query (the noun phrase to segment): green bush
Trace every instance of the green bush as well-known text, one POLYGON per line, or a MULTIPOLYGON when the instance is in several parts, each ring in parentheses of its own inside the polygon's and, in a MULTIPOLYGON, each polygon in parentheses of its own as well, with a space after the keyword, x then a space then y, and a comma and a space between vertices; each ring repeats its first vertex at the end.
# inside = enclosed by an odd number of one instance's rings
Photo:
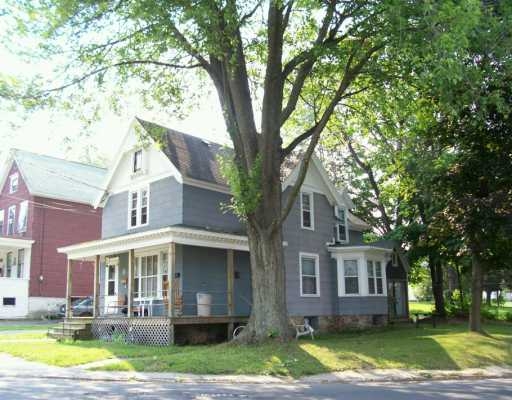
POLYGON ((505 320, 509 322, 512 322, 512 312, 507 312, 505 315, 505 320))
POLYGON ((497 317, 497 313, 490 309, 486 308, 482 308, 481 311, 481 316, 486 319, 489 320, 494 320, 498 319, 497 317))
POLYGON ((466 295, 461 303, 461 292, 457 289, 452 292, 452 294, 446 300, 446 304, 445 304, 447 315, 451 317, 461 317, 466 318, 469 314, 469 303, 466 295))

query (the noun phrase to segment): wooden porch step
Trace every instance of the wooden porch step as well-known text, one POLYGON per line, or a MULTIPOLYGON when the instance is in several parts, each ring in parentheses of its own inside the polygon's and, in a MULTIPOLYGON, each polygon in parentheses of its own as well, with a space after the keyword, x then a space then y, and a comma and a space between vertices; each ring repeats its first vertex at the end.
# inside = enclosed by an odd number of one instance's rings
POLYGON ((91 329, 92 321, 79 320, 73 319, 74 320, 69 319, 63 321, 61 325, 55 328, 51 329, 48 333, 48 337, 53 338, 59 340, 67 339, 76 340, 84 340, 91 339, 92 337, 91 329))

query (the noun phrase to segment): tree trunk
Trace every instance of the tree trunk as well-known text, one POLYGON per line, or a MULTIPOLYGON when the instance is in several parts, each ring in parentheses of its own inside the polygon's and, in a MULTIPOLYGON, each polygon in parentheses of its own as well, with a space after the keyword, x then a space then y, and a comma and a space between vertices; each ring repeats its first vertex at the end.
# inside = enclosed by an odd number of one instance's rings
POLYGON ((429 256, 429 265, 431 274, 432 284, 432 288, 435 304, 435 311, 437 315, 441 317, 445 317, 446 315, 444 300, 443 285, 443 271, 441 263, 429 256))
POLYGON ((478 332, 482 332, 481 319, 482 288, 483 284, 483 275, 482 266, 478 256, 473 253, 472 258, 472 274, 471 293, 472 299, 471 304, 469 326, 470 331, 478 332))
POLYGON ((486 304, 487 306, 491 306, 491 298, 492 292, 489 288, 487 291, 486 289, 486 304))
POLYGON ((460 266, 457 265, 456 268, 457 278, 459 291, 460 293, 460 299, 459 297, 460 303, 460 307, 461 311, 464 310, 464 292, 462 284, 462 280, 460 266))
POLYGON ((286 307, 285 274, 282 238, 282 232, 280 228, 268 233, 255 228, 249 223, 248 230, 251 263, 252 285, 252 311, 248 324, 239 339, 244 342, 259 342, 271 338, 289 339, 293 334, 286 307))

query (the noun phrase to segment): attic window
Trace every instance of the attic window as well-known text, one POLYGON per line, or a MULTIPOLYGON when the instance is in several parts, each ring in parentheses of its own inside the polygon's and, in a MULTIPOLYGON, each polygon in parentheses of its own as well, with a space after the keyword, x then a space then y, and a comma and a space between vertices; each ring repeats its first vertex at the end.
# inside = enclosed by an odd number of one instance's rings
POLYGON ((142 171, 142 149, 138 149, 140 150, 136 150, 133 154, 133 173, 136 173, 142 171))
POLYGON ((17 192, 18 190, 19 181, 19 177, 18 173, 15 173, 10 176, 10 178, 9 193, 12 194, 17 192))

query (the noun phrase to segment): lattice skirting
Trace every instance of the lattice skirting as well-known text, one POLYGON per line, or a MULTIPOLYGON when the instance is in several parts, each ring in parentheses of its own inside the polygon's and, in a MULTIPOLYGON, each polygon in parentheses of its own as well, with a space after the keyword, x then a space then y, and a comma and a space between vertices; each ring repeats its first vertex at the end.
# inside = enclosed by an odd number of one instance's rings
POLYGON ((117 341, 129 343, 162 346, 171 344, 173 341, 170 319, 166 317, 132 318, 107 318, 98 318, 93 320, 91 329, 93 338, 113 342, 117 341))

